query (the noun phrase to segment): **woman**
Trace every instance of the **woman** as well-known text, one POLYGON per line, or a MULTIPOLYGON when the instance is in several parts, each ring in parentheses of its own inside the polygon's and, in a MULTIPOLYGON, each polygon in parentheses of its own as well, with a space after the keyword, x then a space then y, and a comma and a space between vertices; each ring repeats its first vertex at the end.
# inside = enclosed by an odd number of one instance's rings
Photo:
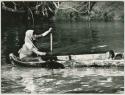
POLYGON ((45 54, 47 53, 43 52, 38 51, 38 50, 34 44, 33 45, 33 40, 37 39, 35 38, 43 37, 50 33, 52 29, 53 28, 49 28, 49 30, 39 35, 36 35, 34 32, 34 30, 27 30, 25 36, 25 41, 24 39, 25 42, 22 47, 19 51, 18 54, 19 52, 19 58, 23 61, 37 61, 35 60, 39 61, 37 60, 43 60, 39 57, 33 57, 32 54, 35 53, 37 55, 47 55, 45 54))

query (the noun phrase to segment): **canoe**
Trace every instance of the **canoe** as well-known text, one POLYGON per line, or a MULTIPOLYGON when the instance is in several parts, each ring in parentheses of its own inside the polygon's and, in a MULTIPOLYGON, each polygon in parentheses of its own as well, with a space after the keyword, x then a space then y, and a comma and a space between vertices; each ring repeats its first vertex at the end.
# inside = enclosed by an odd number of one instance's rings
POLYGON ((66 68, 67 66, 74 67, 115 67, 113 66, 118 67, 124 67, 125 60, 123 59, 125 58, 117 58, 119 57, 117 56, 122 54, 116 53, 115 54, 117 57, 116 59, 116 57, 113 59, 107 59, 107 57, 106 53, 102 53, 98 54, 86 54, 76 55, 62 56, 57 56, 57 59, 61 60, 57 62, 59 62, 63 64, 66 68))
MULTIPOLYGON (((25 66, 32 67, 36 67, 51 68, 57 68, 72 67, 114 67, 112 66, 119 67, 124 67, 124 63, 125 63, 124 59, 108 59, 107 60, 106 55, 105 53, 95 54, 86 54, 74 55, 70 55, 56 56, 56 60, 52 61, 47 61, 37 62, 39 61, 35 62, 23 62, 17 57, 13 54, 12 53, 8 56, 10 56, 10 60, 12 64, 20 65, 25 66)), ((117 53, 114 54, 117 55, 117 53)))
POLYGON ((54 61, 37 61, 33 62, 35 61, 31 62, 25 62, 20 60, 19 57, 16 56, 12 53, 9 54, 10 61, 14 66, 17 65, 23 66, 26 67, 40 67, 44 68, 57 69, 61 68, 62 70, 64 67, 64 65, 58 62, 54 61))

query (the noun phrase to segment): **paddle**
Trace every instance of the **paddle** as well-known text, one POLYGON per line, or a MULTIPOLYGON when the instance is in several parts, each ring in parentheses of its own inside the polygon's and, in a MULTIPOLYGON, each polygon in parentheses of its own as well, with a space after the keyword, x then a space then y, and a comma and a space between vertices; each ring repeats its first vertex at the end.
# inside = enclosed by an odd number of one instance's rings
POLYGON ((48 58, 50 60, 46 62, 47 66, 46 64, 47 67, 52 69, 53 70, 55 68, 63 68, 61 69, 65 68, 63 64, 57 62, 57 57, 55 56, 53 56, 52 52, 53 54, 52 50, 53 52, 53 36, 51 31, 50 36, 50 55, 48 55, 48 58))
POLYGON ((50 50, 52 56, 53 44, 53 36, 51 32, 50 35, 50 50))
POLYGON ((50 53, 49 57, 50 61, 55 60, 53 61, 57 61, 57 57, 55 56, 53 56, 53 35, 51 31, 50 36, 50 53))
POLYGON ((42 56, 42 59, 46 61, 57 61, 57 57, 53 55, 52 50, 53 52, 53 33, 52 35, 53 30, 51 30, 50 35, 50 52, 45 55, 46 56, 42 56))

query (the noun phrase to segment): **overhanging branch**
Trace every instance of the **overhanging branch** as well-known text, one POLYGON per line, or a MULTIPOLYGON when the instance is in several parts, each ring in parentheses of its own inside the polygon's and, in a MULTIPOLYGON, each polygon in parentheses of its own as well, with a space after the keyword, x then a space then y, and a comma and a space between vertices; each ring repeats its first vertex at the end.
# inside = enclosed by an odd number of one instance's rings
MULTIPOLYGON (((17 6, 14 6, 14 9, 12 8, 7 7, 3 1, 2 4, 2 8, 3 10, 13 12, 22 13, 26 12, 23 10, 19 10, 15 7, 17 6)), ((14 5, 17 5, 15 3, 14 3, 14 5)))

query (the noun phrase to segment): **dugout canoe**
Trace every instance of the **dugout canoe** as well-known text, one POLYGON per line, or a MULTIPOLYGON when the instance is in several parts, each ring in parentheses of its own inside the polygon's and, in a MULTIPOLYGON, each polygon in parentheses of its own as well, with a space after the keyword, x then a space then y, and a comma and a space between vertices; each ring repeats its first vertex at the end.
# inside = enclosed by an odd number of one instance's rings
POLYGON ((98 54, 84 54, 76 55, 62 56, 57 56, 57 60, 58 59, 62 61, 57 61, 61 63, 66 67, 66 66, 69 67, 67 66, 72 67, 115 67, 113 66, 118 67, 124 67, 125 60, 124 59, 123 54, 117 53, 115 53, 116 56, 112 59, 107 59, 107 54, 105 53, 102 53, 98 54), (122 57, 119 58, 119 54, 121 56, 122 54, 122 57))
MULTIPOLYGON (((20 65, 30 67, 36 67, 51 68, 58 68, 73 67, 115 67, 113 66, 118 67, 124 67, 124 63, 125 63, 124 59, 107 59, 107 57, 105 53, 97 54, 87 54, 73 55, 69 55, 57 56, 56 55, 57 59, 56 61, 46 62, 48 61, 37 62, 39 61, 35 62, 24 62, 22 61, 17 57, 13 54, 12 53, 9 55, 11 63, 15 65, 20 65)), ((117 54, 118 53, 114 54, 117 55, 117 54)))
POLYGON ((15 65, 13 66, 18 65, 26 67, 40 67, 44 68, 57 69, 61 68, 62 70, 64 67, 64 65, 60 63, 55 61, 50 61, 52 62, 48 61, 38 61, 26 62, 22 61, 16 56, 12 53, 10 53, 9 56, 11 64, 15 65))

